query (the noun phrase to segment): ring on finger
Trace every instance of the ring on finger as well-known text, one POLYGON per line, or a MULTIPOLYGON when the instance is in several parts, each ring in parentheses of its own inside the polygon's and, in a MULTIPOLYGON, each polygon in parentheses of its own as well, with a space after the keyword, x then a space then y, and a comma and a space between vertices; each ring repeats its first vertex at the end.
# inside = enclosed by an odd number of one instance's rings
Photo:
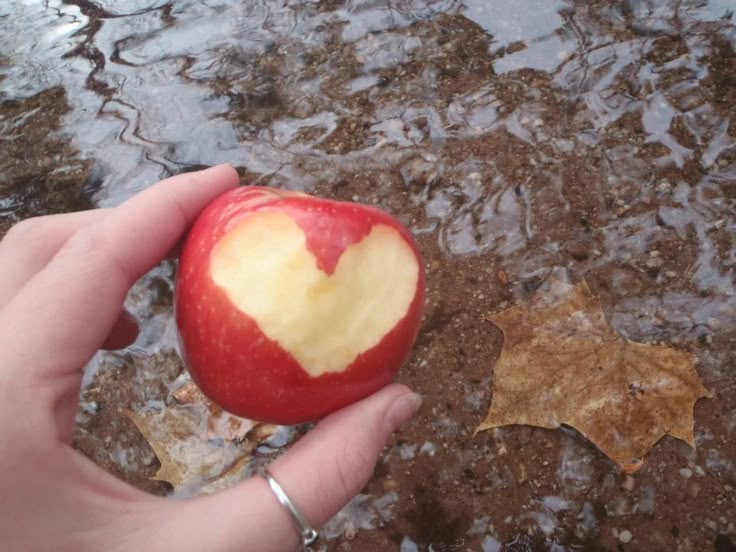
POLYGON ((304 517, 300 513, 279 483, 274 478, 268 470, 264 469, 260 475, 268 484, 271 490, 279 502, 289 513, 297 529, 300 534, 303 546, 307 547, 315 543, 319 537, 318 531, 311 527, 304 517))

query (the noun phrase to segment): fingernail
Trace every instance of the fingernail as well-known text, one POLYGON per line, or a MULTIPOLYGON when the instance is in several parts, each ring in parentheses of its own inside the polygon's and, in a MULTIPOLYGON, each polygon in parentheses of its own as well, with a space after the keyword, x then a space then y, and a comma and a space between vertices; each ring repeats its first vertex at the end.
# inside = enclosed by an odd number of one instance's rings
POLYGON ((234 168, 230 163, 223 163, 209 167, 206 169, 204 169, 204 171, 208 171, 213 170, 220 169, 225 167, 234 168))
POLYGON ((390 405, 385 416, 386 422, 392 432, 395 431, 409 419, 419 408, 422 402, 422 396, 416 393, 407 393, 396 398, 390 405))

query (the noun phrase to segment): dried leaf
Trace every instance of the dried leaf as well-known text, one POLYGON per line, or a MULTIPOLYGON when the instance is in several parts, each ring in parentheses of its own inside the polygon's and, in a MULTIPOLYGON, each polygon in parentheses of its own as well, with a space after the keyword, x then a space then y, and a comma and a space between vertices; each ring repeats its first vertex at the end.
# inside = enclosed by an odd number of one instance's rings
POLYGON ((643 455, 666 433, 694 445, 694 404, 700 398, 711 396, 698 378, 692 354, 665 347, 632 342, 616 334, 607 324, 601 306, 584 281, 576 287, 553 279, 545 292, 539 292, 528 305, 516 306, 488 318, 504 332, 504 345, 495 369, 494 392, 490 412, 477 431, 512 424, 521 424, 557 429, 562 423, 574 427, 628 473, 641 468, 643 455))
POLYGON ((178 405, 203 413, 206 421, 206 428, 204 437, 211 438, 219 437, 227 441, 240 441, 257 425, 253 421, 227 414, 218 406, 205 397, 193 382, 187 382, 175 390, 172 394, 178 405))
POLYGON ((162 466, 153 478, 171 483, 178 495, 196 495, 207 494, 233 485, 242 479, 245 465, 258 445, 275 431, 275 425, 257 424, 252 421, 227 414, 201 394, 193 383, 187 382, 173 393, 176 404, 157 410, 143 413, 127 412, 128 416, 150 444, 162 466))

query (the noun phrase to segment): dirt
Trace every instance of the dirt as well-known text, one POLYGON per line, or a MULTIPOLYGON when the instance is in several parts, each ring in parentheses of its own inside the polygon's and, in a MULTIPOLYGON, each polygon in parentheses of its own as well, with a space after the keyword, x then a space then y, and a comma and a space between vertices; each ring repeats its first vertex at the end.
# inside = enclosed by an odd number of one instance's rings
POLYGON ((3 138, 3 159, 0 163, 0 197, 8 203, 8 207, 4 207, 0 219, 0 236, 4 233, 10 225, 27 217, 88 209, 93 207, 91 196, 95 189, 95 183, 89 180, 90 166, 89 162, 77 159, 77 151, 59 135, 55 134, 60 128, 62 116, 68 111, 66 95, 62 88, 52 88, 26 99, 2 101, 0 112, 0 128, 3 138))
MULTIPOLYGON (((246 50, 223 48, 214 75, 199 77, 196 55, 189 54, 169 73, 188 85, 207 88, 207 101, 226 101, 227 111, 217 115, 230 124, 238 143, 223 156, 266 142, 273 161, 260 151, 237 166, 243 182, 305 188, 316 195, 376 205, 399 217, 414 232, 426 264, 428 292, 424 321, 412 357, 396 378, 425 396, 420 413, 389 442, 364 493, 375 498, 397 493, 389 515, 378 512, 373 530, 346 530, 323 546, 327 551, 633 550, 730 551, 736 541, 736 316, 733 303, 736 194, 734 111, 736 68, 731 19, 694 22, 626 2, 569 2, 559 15, 564 24, 549 35, 498 43, 483 26, 458 12, 434 13, 367 33, 359 40, 344 40, 345 24, 328 18, 313 31, 323 37, 319 43, 302 42, 293 35, 246 50), (530 296, 552 271, 561 269, 574 281, 584 278, 602 302, 609 324, 631 340, 660 343, 695 354, 700 375, 715 398, 696 403, 696 450, 667 436, 653 448, 639 473, 628 477, 573 429, 549 430, 519 426, 474 434, 492 401, 493 369, 504 340, 488 316, 530 296), (529 66, 501 72, 499 62, 528 53, 549 36, 575 36, 580 47, 553 72, 529 66), (286 127, 313 116, 315 120, 278 141, 277 122, 286 127), (367 87, 351 93, 356 78, 373 78, 367 87), (615 72, 610 67, 628 55, 630 60, 615 72), (317 79, 310 95, 298 87, 317 79)), ((103 357, 83 393, 74 446, 105 469, 149 493, 168 494, 171 486, 149 480, 159 467, 154 453, 125 413, 155 401, 169 401, 170 385, 185 369, 174 351, 160 346, 161 325, 171 318, 171 274, 145 281, 139 289, 143 328, 152 327, 150 344, 103 357)), ((89 208, 97 203, 107 169, 88 151, 79 151, 63 132, 76 102, 63 87, 51 87, 23 98, 0 97, 0 126, 6 155, 0 165, 0 231, 28 216, 89 208)), ((77 3, 92 20, 81 46, 70 54, 91 61, 82 88, 109 101, 117 92, 109 68, 125 58, 127 41, 120 39, 109 59, 92 42, 106 14, 77 3)), ((211 165, 206 144, 201 158, 189 159, 172 139, 164 151, 146 150, 137 163, 162 163, 162 174, 211 165)), ((147 15, 169 30, 182 15, 168 8, 147 15)), ((328 2, 305 14, 306 19, 342 9, 344 2, 328 2)))
MULTIPOLYGON (((393 459, 379 469, 368 490, 377 495, 394 486, 410 493, 399 502, 396 518, 385 532, 361 533, 351 550, 388 550, 399 543, 390 535, 408 535, 415 543, 434 543, 441 550, 473 550, 465 533, 481 511, 499 521, 493 526, 500 542, 528 542, 525 549, 542 550, 547 548, 533 518, 517 523, 517 518, 538 508, 538 497, 560 494, 559 468, 544 459, 561 458, 573 439, 576 445, 574 462, 589 463, 588 480, 578 498, 591 503, 601 519, 593 532, 578 528, 580 512, 568 511, 558 520, 565 534, 555 542, 572 549, 617 550, 618 542, 611 530, 621 525, 639 537, 636 550, 671 550, 687 539, 695 551, 713 543, 708 521, 724 517, 730 520, 736 507, 736 472, 703 475, 694 481, 683 480, 678 472, 690 456, 687 445, 665 437, 648 456, 632 490, 621 490, 626 476, 616 471, 601 453, 575 434, 514 426, 495 433, 472 434, 487 413, 491 397, 491 370, 503 343, 499 329, 484 320, 488 313, 500 311, 517 297, 530 295, 542 280, 508 281, 499 265, 484 257, 456 260, 440 253, 434 234, 418 238, 424 257, 440 262, 429 266, 427 277, 429 293, 426 316, 413 358, 397 379, 424 394, 425 404, 419 414, 401 433, 397 442, 421 443, 429 439, 437 443, 437 453, 403 462, 393 459), (656 488, 656 510, 637 514, 637 503, 656 488), (457 400, 479 391, 483 398, 478 405, 457 400), (686 515, 674 514, 683 502, 688 505, 686 515), (365 549, 355 546, 365 538, 365 549)), ((697 458, 706 458, 709 450, 716 450, 726 458, 736 458, 733 440, 728 440, 724 414, 735 410, 734 381, 711 382, 718 390, 716 400, 697 403, 695 423, 725 437, 698 448, 697 458)), ((585 269, 591 245, 584 237, 581 243, 557 254, 557 265, 567 266, 573 274, 585 275, 608 309, 618 301, 608 282, 619 267, 616 262, 598 267, 592 272, 585 269)), ((636 295, 658 294, 661 290, 658 278, 661 272, 630 265, 623 268, 636 295)), ((682 274, 689 260, 678 243, 659 247, 668 268, 682 274)), ((566 224, 548 229, 554 235, 595 235, 596 227, 586 218, 584 224, 573 218, 566 224)), ((324 195, 348 200, 366 188, 364 178, 352 177, 349 185, 319 191, 324 195)), ((421 214, 412 211, 405 201, 393 199, 378 203, 421 224, 421 214)), ((586 198, 587 182, 568 180, 565 185, 570 197, 586 198)), ((717 337, 730 362, 734 362, 733 333, 717 337)), ((717 345, 703 342, 680 347, 701 357, 717 345)), ((595 210, 581 209, 587 217, 594 218, 595 210)), ((648 342, 647 336, 630 336, 648 342)))
POLYGON ((121 354, 111 366, 103 366, 100 374, 85 392, 85 401, 82 406, 72 444, 75 448, 112 474, 141 489, 154 494, 165 495, 173 489, 165 482, 151 480, 160 465, 151 447, 128 416, 130 410, 142 408, 147 398, 157 398, 167 393, 168 387, 182 371, 183 365, 178 356, 169 354, 146 355, 128 353, 121 354), (153 378, 139 377, 148 373, 156 374, 153 378), (151 372, 145 369, 146 365, 155 367, 151 372))

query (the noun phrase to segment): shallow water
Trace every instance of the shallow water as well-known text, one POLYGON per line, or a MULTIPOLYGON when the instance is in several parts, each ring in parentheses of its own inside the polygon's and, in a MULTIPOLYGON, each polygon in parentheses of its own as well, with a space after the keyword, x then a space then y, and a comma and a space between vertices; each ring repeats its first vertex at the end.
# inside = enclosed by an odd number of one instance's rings
MULTIPOLYGON (((209 1, 105 0, 76 2, 12 0, 0 6, 0 136, 9 153, 0 160, 0 229, 29 215, 117 204, 167 175, 224 162, 237 166, 245 182, 281 186, 379 205, 400 217, 414 231, 427 262, 429 291, 426 321, 413 358, 399 377, 426 396, 420 416, 389 447, 372 483, 328 529, 328 550, 544 550, 615 549, 625 529, 633 534, 631 549, 711 550, 718 535, 736 541, 736 377, 733 348, 736 331, 736 132, 733 127, 736 92, 736 6, 731 0, 525 1, 209 1), (575 432, 508 428, 471 437, 490 404, 492 367, 502 345, 498 331, 477 321, 524 298, 552 272, 574 280, 585 278, 600 297, 613 329, 636 341, 655 341, 695 353, 700 376, 717 397, 696 406, 696 451, 667 437, 655 447, 632 484, 575 432)), ((121 374, 127 385, 108 399, 133 410, 161 407, 181 383, 171 305, 174 265, 166 262, 135 286, 127 306, 143 322, 140 338, 128 351, 100 354, 88 367, 84 386, 97 388, 121 374)), ((105 467, 145 488, 155 463, 150 450, 127 422, 100 417, 93 397, 85 392, 79 418, 81 449, 105 467)), ((268 450, 279 450, 294 436, 290 434, 268 450)))

